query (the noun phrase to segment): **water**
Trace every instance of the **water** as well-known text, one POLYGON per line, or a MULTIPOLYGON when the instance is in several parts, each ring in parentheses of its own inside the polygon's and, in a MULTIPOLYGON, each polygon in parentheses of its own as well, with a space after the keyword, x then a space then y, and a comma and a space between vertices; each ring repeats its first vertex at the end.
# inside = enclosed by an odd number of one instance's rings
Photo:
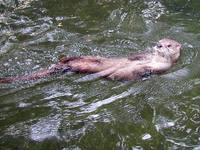
POLYGON ((103 79, 79 82, 86 75, 78 74, 68 74, 40 80, 29 83, 18 83, 10 85, 0 85, 0 149, 4 150, 9 149, 57 149, 64 150, 125 149, 129 150, 164 149, 168 150, 183 149, 200 150, 200 75, 199 71, 200 57, 199 51, 200 47, 200 13, 199 8, 200 2, 193 0, 179 0, 172 2, 165 0, 160 1, 146 0, 99 0, 95 1, 89 0, 40 0, 19 0, 19 4, 16 8, 15 1, 1 1, 0 28, 0 76, 11 76, 30 73, 50 66, 58 61, 60 56, 65 55, 73 56, 86 55, 115 56, 126 56, 131 53, 143 50, 154 42, 165 37, 175 39, 183 45, 182 55, 177 64, 165 75, 156 76, 144 81, 125 83, 103 79))

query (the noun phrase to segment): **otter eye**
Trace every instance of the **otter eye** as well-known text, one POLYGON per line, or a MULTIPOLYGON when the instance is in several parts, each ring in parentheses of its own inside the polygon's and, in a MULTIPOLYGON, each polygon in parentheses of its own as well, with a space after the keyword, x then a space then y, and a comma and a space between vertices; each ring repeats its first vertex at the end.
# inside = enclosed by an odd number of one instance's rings
POLYGON ((158 48, 162 48, 163 46, 160 44, 157 45, 158 48))
POLYGON ((169 48, 173 45, 168 44, 170 45, 167 45, 168 49, 169 48))

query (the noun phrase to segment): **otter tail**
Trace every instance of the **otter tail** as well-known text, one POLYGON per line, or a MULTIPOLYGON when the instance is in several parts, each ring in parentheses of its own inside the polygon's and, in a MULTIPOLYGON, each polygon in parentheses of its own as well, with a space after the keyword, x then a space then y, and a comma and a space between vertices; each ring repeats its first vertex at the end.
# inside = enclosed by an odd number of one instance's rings
POLYGON ((0 84, 3 83, 8 84, 6 83, 11 83, 25 81, 31 81, 39 79, 50 76, 51 75, 53 75, 59 73, 64 73, 70 71, 70 68, 65 66, 62 64, 57 64, 55 65, 49 69, 45 69, 40 71, 35 72, 29 75, 25 75, 13 77, 4 77, 0 78, 0 84))
POLYGON ((10 83, 14 82, 14 77, 2 77, 4 78, 0 78, 0 83, 10 83))

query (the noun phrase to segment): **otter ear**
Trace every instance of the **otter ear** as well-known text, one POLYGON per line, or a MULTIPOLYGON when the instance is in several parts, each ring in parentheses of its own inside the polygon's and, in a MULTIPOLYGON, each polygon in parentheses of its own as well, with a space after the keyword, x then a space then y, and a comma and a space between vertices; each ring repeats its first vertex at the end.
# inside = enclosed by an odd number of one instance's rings
POLYGON ((181 49, 182 45, 181 47, 181 44, 177 44, 176 47, 176 48, 181 49))

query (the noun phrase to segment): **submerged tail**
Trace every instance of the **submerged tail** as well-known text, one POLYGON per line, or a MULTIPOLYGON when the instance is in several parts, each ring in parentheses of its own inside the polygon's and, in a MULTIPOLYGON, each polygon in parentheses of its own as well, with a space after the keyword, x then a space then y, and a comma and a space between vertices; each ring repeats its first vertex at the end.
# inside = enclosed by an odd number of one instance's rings
POLYGON ((0 78, 0 83, 11 83, 23 81, 31 81, 39 79, 50 76, 51 75, 53 75, 57 73, 64 73, 70 70, 70 68, 65 66, 62 64, 56 64, 56 65, 49 69, 45 69, 31 74, 29 75, 25 75, 13 77, 4 77, 0 78))
POLYGON ((0 83, 11 83, 15 80, 14 79, 13 77, 3 77, 5 78, 0 78, 0 83))

